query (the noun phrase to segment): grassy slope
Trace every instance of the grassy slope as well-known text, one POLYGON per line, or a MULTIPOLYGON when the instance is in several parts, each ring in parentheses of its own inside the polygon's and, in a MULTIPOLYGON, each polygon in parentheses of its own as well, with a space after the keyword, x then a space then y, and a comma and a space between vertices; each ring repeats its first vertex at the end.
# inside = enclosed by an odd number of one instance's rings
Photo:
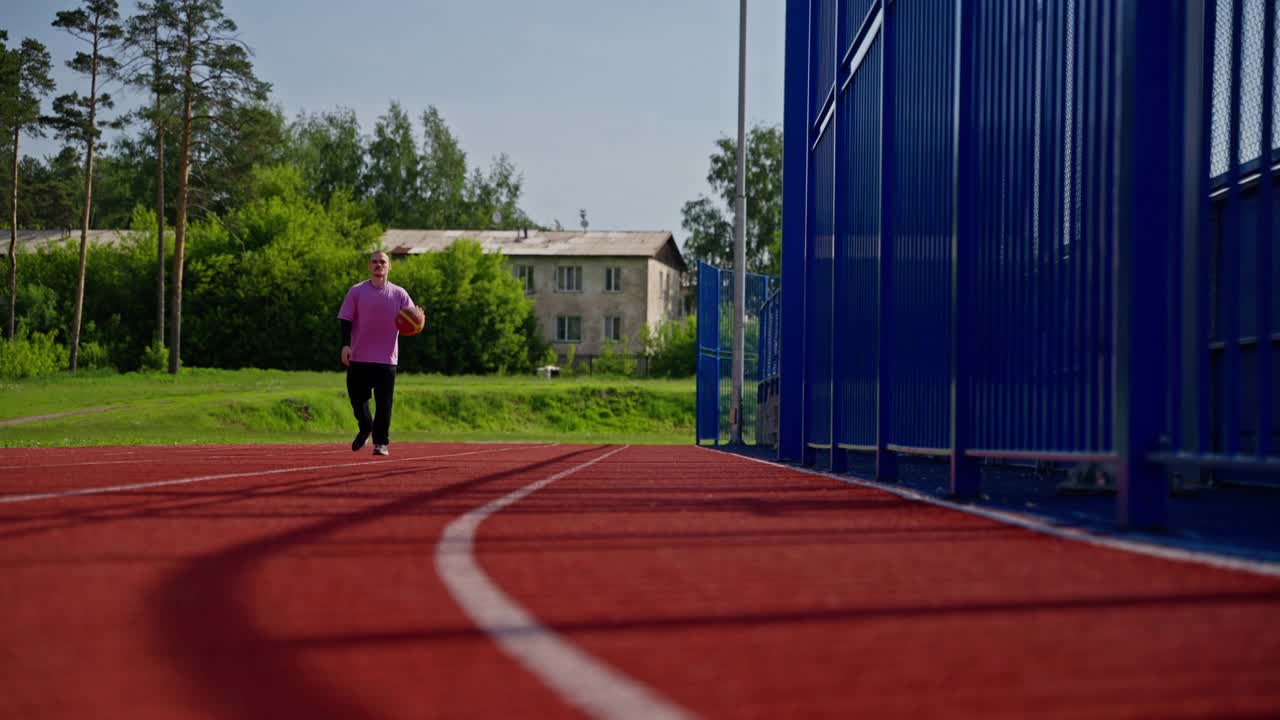
MULTIPOLYGON (((0 446, 173 443, 294 442, 345 442, 354 431, 342 373, 186 369, 176 378, 165 374, 65 375, 0 385, 0 420, 106 407, 112 410, 0 427, 0 446)), ((693 438, 694 381, 638 380, 583 377, 548 380, 530 377, 450 377, 403 374, 397 380, 393 440, 494 440, 658 443, 689 443, 693 438)))

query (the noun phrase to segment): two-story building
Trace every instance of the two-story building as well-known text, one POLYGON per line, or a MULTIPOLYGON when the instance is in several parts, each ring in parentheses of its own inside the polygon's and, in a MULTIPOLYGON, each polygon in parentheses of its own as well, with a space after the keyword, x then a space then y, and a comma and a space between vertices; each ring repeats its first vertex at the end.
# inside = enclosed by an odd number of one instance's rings
POLYGON ((502 252, 514 276, 524 284, 526 294, 534 301, 536 314, 548 341, 563 355, 572 344, 578 357, 599 355, 607 338, 620 349, 625 338, 632 352, 638 351, 637 338, 641 325, 655 329, 662 322, 683 317, 682 276, 688 269, 671 232, 588 231, 582 232, 524 230, 510 231, 426 230, 390 229, 382 237, 383 246, 393 258, 443 250, 460 238, 476 240, 486 252, 502 252))

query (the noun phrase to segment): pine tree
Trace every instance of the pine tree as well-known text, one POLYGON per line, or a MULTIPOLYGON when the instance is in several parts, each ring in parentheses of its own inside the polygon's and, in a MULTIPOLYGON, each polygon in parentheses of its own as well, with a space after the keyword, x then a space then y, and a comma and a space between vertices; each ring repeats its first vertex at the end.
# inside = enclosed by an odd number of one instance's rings
POLYGON ((183 273, 188 209, 194 145, 204 141, 213 130, 219 116, 248 101, 264 101, 270 86, 254 76, 250 50, 238 37, 236 23, 224 14, 221 0, 171 0, 164 3, 156 2, 165 66, 162 82, 166 86, 164 93, 180 100, 180 139, 175 207, 175 245, 171 276, 169 338, 169 373, 176 374, 180 366, 183 273))
POLYGON ((90 89, 87 98, 74 91, 55 99, 53 125, 64 139, 84 144, 84 196, 81 219, 78 273, 70 338, 69 370, 74 373, 77 367, 85 288, 87 241, 92 205, 93 174, 96 142, 102 133, 98 110, 114 107, 110 94, 99 94, 99 80, 110 76, 119 69, 119 61, 109 53, 123 36, 116 0, 85 0, 81 8, 57 13, 53 26, 60 28, 89 45, 90 53, 78 52, 66 65, 74 71, 88 78, 90 89))
POLYGON ((51 63, 49 53, 43 44, 30 38, 24 39, 19 47, 11 49, 6 47, 7 33, 0 29, 0 127, 11 141, 12 161, 8 289, 9 309, 7 337, 12 338, 16 331, 17 214, 19 191, 20 136, 25 130, 28 134, 40 136, 44 122, 40 111, 41 99, 54 90, 54 83, 49 76, 51 63))

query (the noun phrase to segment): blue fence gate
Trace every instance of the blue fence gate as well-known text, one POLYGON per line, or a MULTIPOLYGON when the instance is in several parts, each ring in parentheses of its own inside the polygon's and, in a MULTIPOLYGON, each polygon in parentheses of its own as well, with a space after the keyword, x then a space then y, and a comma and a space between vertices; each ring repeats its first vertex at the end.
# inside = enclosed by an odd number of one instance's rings
MULTIPOLYGON (((697 328, 698 336, 696 433, 698 443, 709 442, 716 445, 728 441, 731 436, 729 417, 732 387, 732 356, 733 272, 699 262, 697 328)), ((743 410, 743 443, 757 444, 759 388, 762 375, 760 344, 762 328, 761 318, 766 302, 779 283, 776 277, 747 272, 745 294, 743 410)), ((776 367, 776 346, 769 346, 774 348, 772 364, 776 367)))

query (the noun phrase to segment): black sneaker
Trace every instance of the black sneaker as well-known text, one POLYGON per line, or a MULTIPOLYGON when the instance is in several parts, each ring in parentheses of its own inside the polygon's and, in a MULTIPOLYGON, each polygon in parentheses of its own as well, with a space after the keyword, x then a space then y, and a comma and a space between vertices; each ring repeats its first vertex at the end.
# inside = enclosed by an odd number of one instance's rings
POLYGON ((364 447, 370 435, 370 431, 360 431, 355 437, 351 446, 352 451, 358 451, 364 447))

